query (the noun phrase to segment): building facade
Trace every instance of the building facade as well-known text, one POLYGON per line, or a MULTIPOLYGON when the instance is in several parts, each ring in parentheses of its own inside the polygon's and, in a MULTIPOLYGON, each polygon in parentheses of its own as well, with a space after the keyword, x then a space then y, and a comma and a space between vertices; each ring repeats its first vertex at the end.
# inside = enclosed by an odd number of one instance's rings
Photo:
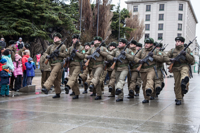
MULTIPOLYGON (((186 40, 185 42, 188 43, 189 41, 194 39, 196 35, 196 25, 198 22, 192 6, 190 0, 127 0, 126 2, 128 10, 132 12, 134 18, 135 17, 139 17, 140 21, 144 20, 145 28, 145 33, 143 37, 140 41, 140 43, 144 43, 144 39, 147 37, 153 37, 155 41, 160 42, 161 39, 164 44, 169 44, 167 48, 166 47, 166 51, 168 51, 175 46, 175 37, 179 36, 183 36, 186 40)), ((196 45, 194 42, 189 48, 194 49, 196 45)))

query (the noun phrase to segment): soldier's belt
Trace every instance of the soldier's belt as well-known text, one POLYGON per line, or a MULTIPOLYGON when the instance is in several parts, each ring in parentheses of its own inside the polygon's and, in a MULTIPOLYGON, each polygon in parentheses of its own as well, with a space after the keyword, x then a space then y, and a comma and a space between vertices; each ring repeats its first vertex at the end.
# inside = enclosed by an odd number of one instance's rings
POLYGON ((133 69, 134 69, 138 67, 140 65, 134 65, 134 66, 130 68, 133 69))
POLYGON ((162 69, 164 67, 162 66, 158 67, 156 68, 158 69, 162 69))
POLYGON ((117 67, 121 67, 128 66, 128 64, 124 64, 120 65, 116 65, 117 67))
POLYGON ((177 63, 172 66, 174 67, 179 67, 184 65, 188 65, 188 63, 180 63, 182 64, 177 63))
POLYGON ((142 69, 145 69, 150 68, 155 66, 155 64, 147 66, 142 66, 142 69))
POLYGON ((56 61, 51 61, 51 64, 59 63, 63 61, 64 60, 54 60, 56 61))
POLYGON ((103 64, 103 62, 94 62, 93 65, 98 65, 103 64))

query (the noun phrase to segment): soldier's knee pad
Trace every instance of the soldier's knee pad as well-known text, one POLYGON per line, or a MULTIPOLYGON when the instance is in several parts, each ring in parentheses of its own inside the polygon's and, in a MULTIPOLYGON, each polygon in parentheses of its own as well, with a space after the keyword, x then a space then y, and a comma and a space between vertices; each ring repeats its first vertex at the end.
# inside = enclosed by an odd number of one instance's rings
POLYGON ((117 88, 116 91, 116 95, 118 95, 122 93, 122 90, 117 88))
POLYGON ((135 91, 139 91, 140 87, 137 85, 136 84, 135 91))

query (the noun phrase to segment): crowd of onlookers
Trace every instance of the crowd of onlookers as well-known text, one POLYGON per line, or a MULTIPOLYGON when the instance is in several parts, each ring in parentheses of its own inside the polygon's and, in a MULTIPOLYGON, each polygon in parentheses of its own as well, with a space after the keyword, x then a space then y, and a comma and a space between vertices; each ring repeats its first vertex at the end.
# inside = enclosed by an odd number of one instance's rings
MULTIPOLYGON (((8 45, 6 48, 6 44, 4 38, 1 38, 0 45, 0 50, 1 55, 0 60, 0 90, 1 88, 0 94, 2 97, 9 96, 9 91, 17 91, 22 87, 29 86, 27 85, 32 85, 32 80, 35 75, 36 64, 34 63, 32 58, 30 56, 30 49, 29 51, 30 46, 29 44, 25 44, 20 37, 18 41, 10 40, 8 45)), ((38 55, 37 63, 39 67, 39 65, 40 55, 38 55)))

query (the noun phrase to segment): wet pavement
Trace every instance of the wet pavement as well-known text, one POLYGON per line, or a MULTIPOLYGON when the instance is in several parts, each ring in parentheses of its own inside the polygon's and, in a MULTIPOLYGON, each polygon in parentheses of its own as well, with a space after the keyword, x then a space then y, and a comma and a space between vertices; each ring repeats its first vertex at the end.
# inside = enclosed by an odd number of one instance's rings
MULTIPOLYGON (((89 96, 90 94, 85 95, 81 94, 79 100, 74 100, 63 92, 60 99, 52 99, 53 93, 48 95, 41 94, 35 95, 23 95, 12 98, 13 97, 5 98, 0 98, 0 133, 73 133, 135 133, 139 132, 154 133, 200 133, 200 92, 199 88, 200 84, 200 76, 194 75, 194 77, 190 82, 190 89, 187 95, 185 96, 181 106, 175 106, 175 98, 173 88, 174 83, 173 78, 166 79, 166 86, 162 92, 158 99, 152 101, 148 104, 142 104, 143 96, 141 90, 140 96, 130 100, 126 98, 128 93, 127 86, 125 86, 125 98, 123 102, 119 103, 115 102, 116 98, 111 98, 107 97, 109 94, 105 86, 105 93, 101 101, 95 101, 94 98, 89 96)), ((40 85, 39 80, 34 82, 40 85)))

